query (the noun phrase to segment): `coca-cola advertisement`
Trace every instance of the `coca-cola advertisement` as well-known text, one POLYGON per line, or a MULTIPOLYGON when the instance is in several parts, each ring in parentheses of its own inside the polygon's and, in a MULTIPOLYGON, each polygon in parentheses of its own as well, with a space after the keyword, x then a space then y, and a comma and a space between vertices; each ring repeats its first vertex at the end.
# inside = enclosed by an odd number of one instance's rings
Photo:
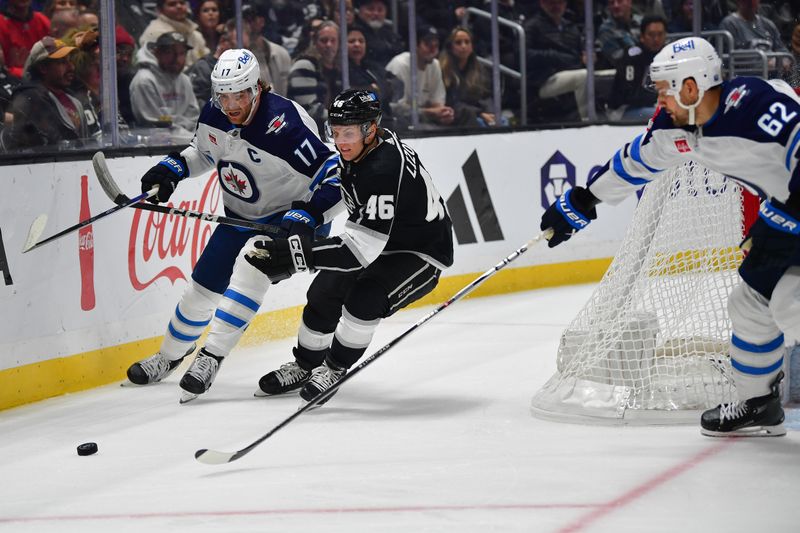
MULTIPOLYGON (((140 210, 135 210, 130 230, 128 249, 128 273, 132 287, 138 291, 143 290, 160 278, 168 279, 173 284, 178 280, 188 278, 208 240, 213 230, 212 225, 207 222, 180 216, 140 210)), ((222 212, 221 192, 217 178, 217 173, 213 172, 206 181, 199 199, 181 200, 177 205, 172 203, 167 205, 185 209, 216 214, 218 210, 222 212)))

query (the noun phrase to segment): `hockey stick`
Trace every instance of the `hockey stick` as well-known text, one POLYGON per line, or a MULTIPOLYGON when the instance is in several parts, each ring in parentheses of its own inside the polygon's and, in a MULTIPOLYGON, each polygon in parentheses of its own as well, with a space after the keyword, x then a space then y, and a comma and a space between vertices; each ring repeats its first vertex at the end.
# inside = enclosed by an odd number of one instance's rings
MULTIPOLYGON (((190 210, 149 203, 138 203, 129 206, 138 209, 145 210, 183 217, 200 219, 204 221, 252 229, 264 233, 276 235, 281 232, 277 227, 252 221, 190 210)), ((101 186, 111 200, 118 204, 126 202, 128 198, 119 188, 111 175, 102 152, 97 152, 93 157, 93 166, 101 186)))
POLYGON ((343 378, 315 397, 254 442, 247 446, 235 452, 225 452, 208 449, 196 450, 195 457, 199 462, 212 465, 229 463, 241 458, 270 437, 301 415, 332 396, 340 387, 359 372, 372 363, 410 334, 440 312, 472 291, 490 277, 513 261, 528 250, 531 246, 544 238, 549 238, 552 234, 552 230, 548 229, 526 243, 504 259, 463 288, 450 298, 423 317, 400 335, 374 353, 343 376, 343 378))
POLYGON ((22 253, 25 253, 82 228, 98 220, 125 208, 147 199, 155 195, 159 191, 157 186, 149 191, 126 201, 111 208, 101 213, 84 220, 41 241, 38 241, 46 225, 48 215, 44 214, 38 216, 31 225, 22 253))

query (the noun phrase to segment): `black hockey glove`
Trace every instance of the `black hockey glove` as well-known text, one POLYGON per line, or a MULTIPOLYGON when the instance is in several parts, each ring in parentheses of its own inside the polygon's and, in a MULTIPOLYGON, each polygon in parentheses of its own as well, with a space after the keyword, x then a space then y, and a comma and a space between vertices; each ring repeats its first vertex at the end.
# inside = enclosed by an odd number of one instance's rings
POLYGON ((160 186, 156 196, 149 199, 151 203, 167 202, 169 198, 174 191, 179 181, 188 176, 188 166, 185 158, 176 152, 172 152, 161 161, 146 172, 141 179, 143 194, 149 191, 156 185, 160 186))
POLYGON ((296 201, 291 204, 291 208, 283 216, 280 227, 285 232, 285 236, 298 235, 309 239, 313 239, 316 226, 323 221, 324 215, 316 208, 308 202, 296 201))
POLYGON ((790 266, 800 265, 800 206, 800 202, 790 197, 786 204, 773 199, 764 201, 761 206, 759 216, 740 247, 749 252, 739 268, 739 273, 745 282, 767 298, 771 298, 775 285, 790 266))
POLYGON ((258 240, 254 244, 256 250, 248 252, 245 256, 246 261, 262 272, 274 283, 287 279, 297 272, 313 271, 311 242, 309 238, 298 235, 293 235, 286 239, 279 239, 275 240, 267 239, 258 240))
POLYGON ((540 227, 543 231, 551 228, 554 234, 549 238, 548 245, 550 249, 567 240, 575 233, 584 228, 597 217, 595 206, 600 202, 588 189, 581 187, 574 187, 557 199, 545 212, 542 217, 540 227))

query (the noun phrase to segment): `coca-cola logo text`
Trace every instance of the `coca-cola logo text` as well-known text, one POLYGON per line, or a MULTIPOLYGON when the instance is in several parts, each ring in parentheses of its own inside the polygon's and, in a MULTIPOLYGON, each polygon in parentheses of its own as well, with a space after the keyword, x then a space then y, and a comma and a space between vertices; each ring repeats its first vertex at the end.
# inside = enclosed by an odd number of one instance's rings
MULTIPOLYGON (((186 217, 140 210, 135 210, 130 232, 128 252, 128 267, 131 284, 137 290, 143 290, 160 278, 168 278, 173 285, 178 279, 187 279, 186 275, 178 264, 178 259, 185 257, 187 250, 190 255, 190 265, 193 269, 213 230, 209 224, 199 219, 191 219, 186 217)), ((213 172, 204 186, 200 200, 181 201, 177 208, 212 213, 220 206, 221 192, 217 178, 217 173, 213 172)))

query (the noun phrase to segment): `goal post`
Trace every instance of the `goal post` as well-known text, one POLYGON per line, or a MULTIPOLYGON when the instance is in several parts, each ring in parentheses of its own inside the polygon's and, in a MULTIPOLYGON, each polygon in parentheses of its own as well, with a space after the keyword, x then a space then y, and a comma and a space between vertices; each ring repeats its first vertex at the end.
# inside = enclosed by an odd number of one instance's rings
POLYGON ((737 267, 742 258, 739 247, 747 221, 744 207, 746 194, 737 183, 694 163, 688 163, 647 184, 619 250, 595 291, 561 336, 557 357, 557 371, 532 398, 531 409, 534 416, 555 420, 605 424, 658 424, 697 423, 701 411, 735 399, 728 348, 731 332, 726 299, 739 281, 737 267))

